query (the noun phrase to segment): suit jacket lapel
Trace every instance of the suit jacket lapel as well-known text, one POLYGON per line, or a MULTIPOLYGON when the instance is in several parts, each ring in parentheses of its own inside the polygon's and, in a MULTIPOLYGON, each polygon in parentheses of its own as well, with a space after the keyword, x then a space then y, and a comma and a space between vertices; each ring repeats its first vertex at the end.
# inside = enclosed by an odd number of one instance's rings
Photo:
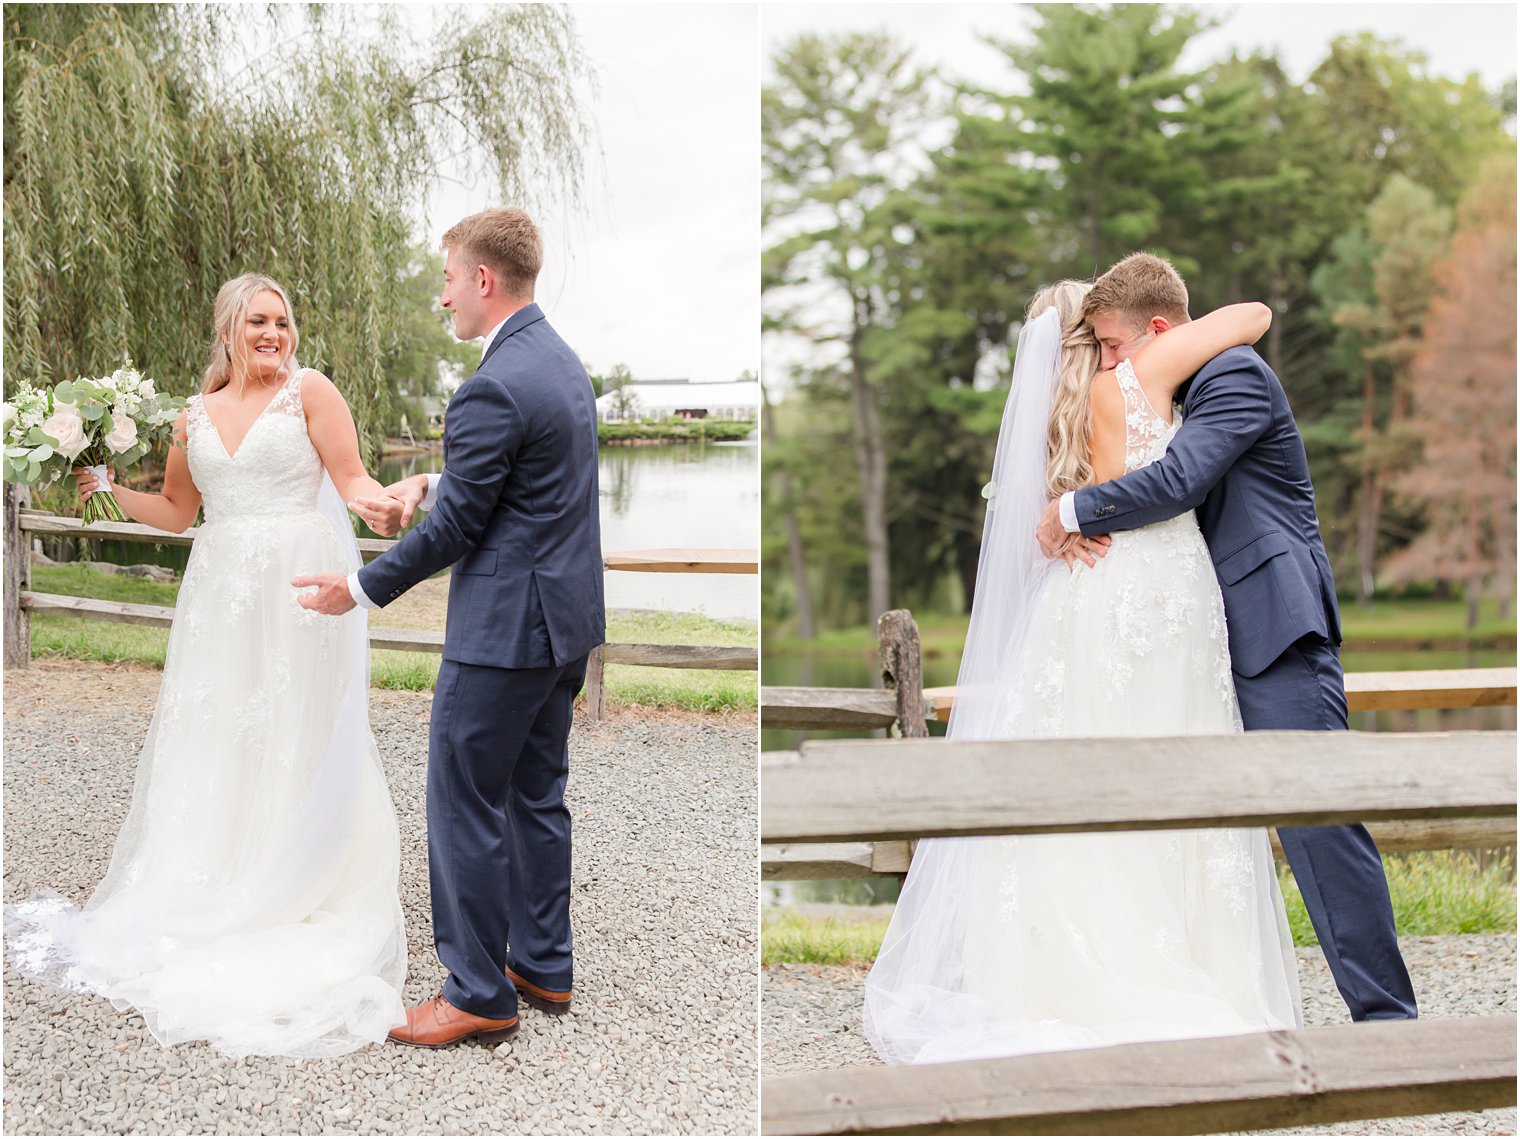
POLYGON ((530 303, 512 315, 506 322, 486 350, 479 365, 482 366, 505 340, 524 327, 543 318, 543 313, 536 303, 530 303))

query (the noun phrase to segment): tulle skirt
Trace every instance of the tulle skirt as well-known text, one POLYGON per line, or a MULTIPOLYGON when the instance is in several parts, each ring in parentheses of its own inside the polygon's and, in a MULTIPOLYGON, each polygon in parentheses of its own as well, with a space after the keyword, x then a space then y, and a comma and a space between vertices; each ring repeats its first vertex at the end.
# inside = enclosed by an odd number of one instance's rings
POLYGON ((109 872, 81 911, 57 894, 42 894, 5 909, 6 938, 15 967, 36 980, 77 993, 96 994, 140 1013, 161 1044, 203 1039, 228 1055, 332 1056, 380 1040, 405 1017, 399 995, 406 971, 406 944, 398 895, 399 843, 395 814, 368 722, 368 650, 362 610, 334 620, 302 609, 289 582, 296 574, 345 569, 337 537, 323 515, 312 510, 203 525, 181 587, 158 700, 140 757, 129 814, 115 842, 109 872))

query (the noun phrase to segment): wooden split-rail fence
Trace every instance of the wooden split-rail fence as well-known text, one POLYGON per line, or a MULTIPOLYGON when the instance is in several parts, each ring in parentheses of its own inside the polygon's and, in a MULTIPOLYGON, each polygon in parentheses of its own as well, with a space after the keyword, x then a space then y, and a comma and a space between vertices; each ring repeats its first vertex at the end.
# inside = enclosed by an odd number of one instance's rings
MULTIPOLYGON (((879 625, 881 670, 886 688, 761 687, 761 724, 763 728, 871 732, 883 729, 906 738, 928 737, 928 723, 948 723, 955 696, 955 687, 922 688, 917 629, 909 612, 900 610, 884 615, 879 625)), ((1349 673, 1346 677, 1347 704, 1351 712, 1516 706, 1517 674, 1515 667, 1413 671, 1349 673)), ((910 839, 763 845, 761 874, 769 880, 834 879, 904 875, 911 859, 910 839)), ((1516 843, 1516 820, 1512 817, 1451 817, 1369 821, 1369 829, 1384 852, 1423 850, 1507 847, 1516 843)), ((1272 841, 1278 858, 1283 856, 1274 830, 1272 841)), ((932 764, 919 777, 933 772, 932 764)))
MULTIPOLYGON (((173 622, 174 608, 35 592, 30 589, 29 534, 132 541, 181 546, 193 545, 196 527, 181 533, 166 532, 137 523, 84 523, 79 519, 26 508, 16 486, 5 485, 4 668, 25 668, 30 660, 30 613, 48 612, 121 623, 165 627, 173 622)), ((633 643, 609 643, 594 649, 589 660, 585 691, 588 715, 599 720, 605 716, 604 669, 608 663, 668 668, 730 670, 758 670, 758 646, 729 646, 633 643)), ((708 574, 755 574, 758 570, 757 550, 713 549, 656 549, 603 554, 606 571, 708 574)), ((370 648, 441 653, 444 635, 440 631, 370 626, 370 648)), ((359 550, 365 562, 381 556, 397 539, 358 539, 359 550)))
MULTIPOLYGON (((762 724, 770 727, 878 728, 892 724, 904 739, 806 740, 797 751, 766 754, 761 769, 763 859, 768 877, 827 877, 905 871, 909 844, 920 837, 1367 822, 1376 830, 1462 826, 1411 845, 1485 845, 1496 839, 1515 841, 1516 734, 1512 730, 1426 733, 1272 732, 1127 740, 1122 751, 1099 739, 930 740, 923 721, 942 716, 945 693, 924 693, 918 683, 916 626, 899 610, 881 620, 884 692, 762 689, 762 724)), ((1504 1016, 1331 1026, 1206 1039, 1169 1041, 906 1068, 848 1068, 765 1078, 762 1083, 763 1134, 913 1133, 1082 1134, 1186 1134, 1292 1126, 1506 1106, 1516 1103, 1516 1017, 1504 1016)), ((1460 676, 1365 674, 1347 685, 1361 709, 1515 704, 1515 670, 1464 670, 1460 676)))

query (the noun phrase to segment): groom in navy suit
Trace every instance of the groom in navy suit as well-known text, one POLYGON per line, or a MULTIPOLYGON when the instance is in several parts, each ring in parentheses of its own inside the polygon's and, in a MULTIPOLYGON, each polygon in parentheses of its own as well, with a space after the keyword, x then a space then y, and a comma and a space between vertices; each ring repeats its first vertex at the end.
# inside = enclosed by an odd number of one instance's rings
MULTIPOLYGON (((1222 591, 1234 680, 1245 730, 1345 730, 1348 713, 1338 652, 1341 637, 1333 578, 1318 524, 1305 449, 1280 381, 1253 349, 1231 348, 1205 365, 1176 394, 1182 405, 1183 422, 1162 459, 1112 481, 1070 492, 1049 505, 1037 532, 1047 557, 1072 549, 1091 564, 1113 531, 1135 529, 1195 509, 1222 591)), ((1415 1018, 1415 995, 1398 947, 1386 880, 1375 844, 1363 826, 1279 828, 1279 836, 1332 973, 1354 1021, 1415 1018)), ((1102 368, 1113 368, 1153 337, 1188 319, 1186 287, 1169 262, 1139 252, 1124 259, 1097 280, 1084 301, 1084 314, 1102 348, 1102 368)))
POLYGON ((449 975, 439 996, 412 1008, 391 1037, 401 1043, 437 1048, 471 1038, 496 1042, 516 1033, 519 998, 553 1013, 569 1009, 572 983, 570 816, 563 803, 573 700, 583 683, 589 651, 604 641, 605 620, 598 508, 597 430, 593 388, 583 367, 532 300, 542 252, 538 231, 523 210, 502 207, 465 218, 443 236, 447 257, 442 305, 452 311, 456 337, 486 341, 481 364, 451 398, 445 419, 443 475, 418 476, 387 487, 392 499, 359 501, 353 507, 382 534, 409 523, 416 507, 427 517, 384 555, 350 577, 320 575, 293 583, 320 587, 301 604, 337 614, 355 605, 383 606, 440 569, 452 567, 445 640, 430 726, 427 801, 431 898, 435 944, 449 975))

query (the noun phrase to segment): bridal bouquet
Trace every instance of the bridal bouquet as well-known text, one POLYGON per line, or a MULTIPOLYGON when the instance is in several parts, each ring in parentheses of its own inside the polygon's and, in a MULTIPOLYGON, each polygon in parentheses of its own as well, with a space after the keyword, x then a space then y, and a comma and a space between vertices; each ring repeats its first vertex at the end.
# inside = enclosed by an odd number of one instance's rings
MULTIPOLYGON (((4 479, 29 485, 58 482, 76 466, 129 466, 170 438, 185 401, 156 391, 153 380, 144 376, 128 363, 108 376, 62 382, 49 389, 36 389, 24 383, 3 407, 4 479)), ((108 489, 91 493, 84 506, 84 522, 127 520, 125 515, 108 489)))

